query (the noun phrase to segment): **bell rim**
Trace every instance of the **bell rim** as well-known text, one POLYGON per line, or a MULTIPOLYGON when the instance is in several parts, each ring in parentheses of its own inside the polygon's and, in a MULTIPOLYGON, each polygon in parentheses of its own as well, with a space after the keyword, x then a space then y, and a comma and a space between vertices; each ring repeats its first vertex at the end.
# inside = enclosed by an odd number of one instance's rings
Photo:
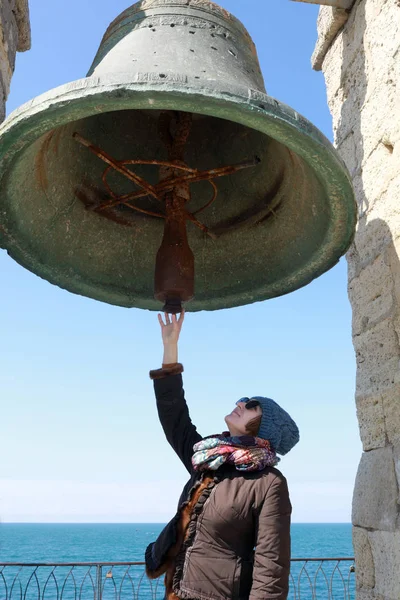
MULTIPOLYGON (((209 88, 194 81, 188 87, 188 78, 177 77, 175 81, 132 80, 132 74, 124 80, 119 77, 87 77, 52 89, 24 104, 11 113, 0 127, 0 182, 7 172, 9 166, 19 153, 47 132, 71 122, 103 112, 123 110, 161 110, 176 109, 177 97, 180 101, 179 110, 230 120, 259 131, 285 145, 303 159, 317 175, 316 163, 331 175, 320 180, 324 187, 326 197, 335 198, 337 211, 333 211, 330 203, 332 219, 323 242, 318 251, 310 255, 307 264, 280 279, 273 285, 265 284, 251 290, 246 298, 242 292, 206 300, 193 300, 185 307, 188 312, 231 308, 281 296, 302 288, 337 264, 353 242, 357 217, 357 208, 350 175, 343 161, 330 141, 309 121, 295 110, 262 92, 213 80, 209 88), (298 124, 303 127, 300 137, 298 124), (296 143, 301 136, 302 144, 296 143), (296 136, 290 135, 295 130, 296 136)), ((80 277, 57 275, 48 265, 38 264, 34 254, 30 253, 16 239, 10 239, 0 220, 0 246, 6 249, 12 258, 32 272, 53 284, 74 293, 119 306, 159 310, 156 300, 130 295, 130 302, 123 301, 124 294, 112 301, 113 290, 106 291, 93 284, 83 282, 80 277)))

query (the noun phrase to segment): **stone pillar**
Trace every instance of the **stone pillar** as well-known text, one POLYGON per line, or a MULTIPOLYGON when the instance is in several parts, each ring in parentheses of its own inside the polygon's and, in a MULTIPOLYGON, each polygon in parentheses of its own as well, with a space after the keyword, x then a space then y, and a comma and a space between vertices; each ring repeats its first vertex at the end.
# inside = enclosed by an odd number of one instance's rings
POLYGON ((400 600, 400 531, 399 506, 400 452, 400 193, 400 0, 356 0, 351 11, 322 7, 318 19, 319 38, 313 57, 314 68, 323 70, 327 87, 328 102, 333 119, 335 143, 353 178, 359 210, 359 220, 355 240, 348 254, 348 290, 353 312, 353 339, 357 362, 356 385, 356 405, 363 451, 355 483, 352 514, 358 600, 400 600))
POLYGON ((17 51, 22 52, 28 50, 31 42, 28 4, 28 0, 0 0, 0 122, 4 121, 5 111, 5 103, 8 96, 11 80, 15 65, 15 57, 17 51))

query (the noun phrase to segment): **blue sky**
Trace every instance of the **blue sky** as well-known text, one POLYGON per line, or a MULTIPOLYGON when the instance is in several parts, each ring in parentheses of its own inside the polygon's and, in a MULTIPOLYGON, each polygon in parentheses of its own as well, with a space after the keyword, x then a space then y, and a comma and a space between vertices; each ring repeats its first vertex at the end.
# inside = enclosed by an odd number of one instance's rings
MULTIPOLYGON (((156 313, 114 307, 62 291, 20 267, 2 251, 0 255, 1 295, 0 393, 2 400, 0 448, 0 517, 3 521, 54 522, 164 522, 172 516, 186 473, 165 441, 157 419, 148 369, 159 367, 163 355, 156 313)), ((346 263, 343 258, 335 268, 298 292, 271 301, 213 313, 187 314, 182 335, 180 357, 185 367, 184 383, 193 420, 204 435, 220 431, 235 399, 244 395, 267 395, 274 398, 292 414, 301 429, 301 443, 281 461, 281 469, 288 478, 295 522, 350 522, 352 490, 361 451, 354 401, 355 361, 351 338, 351 313, 346 291, 346 263)), ((323 75, 311 70, 310 59, 316 39, 317 6, 282 0, 220 0, 220 4, 244 22, 256 43, 268 92, 307 117, 332 139, 323 75)), ((7 112, 50 88, 85 76, 108 23, 130 4, 124 0, 71 0, 54 4, 47 0, 30 0, 33 45, 30 52, 18 55, 7 112)))

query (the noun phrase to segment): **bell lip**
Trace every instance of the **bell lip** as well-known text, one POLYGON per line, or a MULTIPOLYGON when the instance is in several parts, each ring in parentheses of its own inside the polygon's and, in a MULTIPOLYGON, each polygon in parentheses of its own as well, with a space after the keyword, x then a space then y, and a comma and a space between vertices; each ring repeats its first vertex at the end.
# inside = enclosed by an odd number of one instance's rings
MULTIPOLYGON (((336 209, 331 215, 337 217, 332 221, 320 249, 310 256, 306 265, 276 282, 250 290, 246 298, 243 292, 206 300, 192 300, 185 309, 189 312, 237 307, 285 295, 303 287, 336 265, 348 249, 354 238, 357 219, 357 207, 350 175, 343 161, 330 141, 309 121, 295 110, 262 92, 222 82, 212 81, 209 88, 198 82, 182 75, 157 81, 151 78, 132 81, 132 74, 123 79, 119 73, 117 77, 87 77, 54 88, 15 109, 0 126, 0 182, 6 173, 9 165, 22 150, 47 132, 68 123, 103 112, 122 110, 161 110, 176 109, 178 98, 180 102, 179 110, 230 120, 264 133, 285 145, 298 155, 317 173, 315 167, 323 168, 327 175, 321 182, 336 209), (302 136, 297 135, 301 125, 302 136)), ((112 288, 102 289, 95 284, 82 282, 81 278, 63 273, 59 275, 46 265, 38 264, 37 259, 8 234, 0 221, 0 247, 7 249, 9 255, 20 264, 40 277, 70 292, 118 306, 159 310, 159 303, 151 298, 131 295, 116 293, 112 288)))

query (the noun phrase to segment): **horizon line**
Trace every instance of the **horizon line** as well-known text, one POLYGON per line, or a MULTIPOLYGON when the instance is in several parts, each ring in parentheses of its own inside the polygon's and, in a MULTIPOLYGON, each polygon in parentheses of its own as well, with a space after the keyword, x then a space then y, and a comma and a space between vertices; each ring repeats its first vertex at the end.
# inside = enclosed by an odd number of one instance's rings
MULTIPOLYGON (((167 521, 128 521, 124 522, 112 521, 101 521, 97 522, 93 521, 0 521, 0 527, 3 525, 165 525, 167 521)), ((295 521, 290 524, 293 525, 319 525, 352 525, 352 522, 342 521, 295 521)))

